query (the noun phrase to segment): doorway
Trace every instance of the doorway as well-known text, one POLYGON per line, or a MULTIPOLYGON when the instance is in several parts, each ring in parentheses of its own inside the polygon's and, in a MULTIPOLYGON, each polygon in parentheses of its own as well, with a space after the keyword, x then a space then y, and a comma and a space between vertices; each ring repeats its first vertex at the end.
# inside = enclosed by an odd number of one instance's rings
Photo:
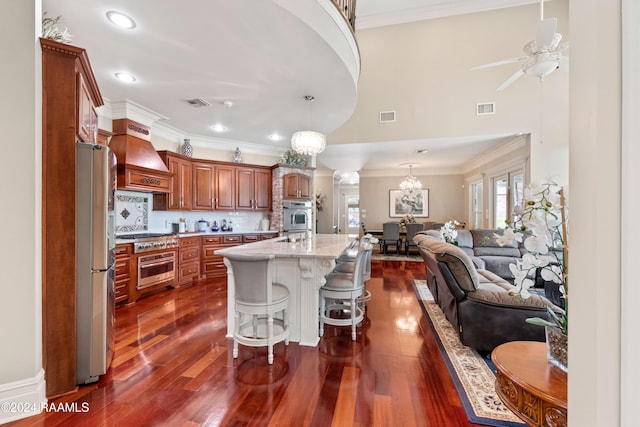
POLYGON ((359 185, 359 176, 358 172, 344 171, 335 171, 333 175, 334 188, 333 189, 333 204, 334 208, 333 217, 333 230, 335 234, 358 234, 360 227, 359 185))

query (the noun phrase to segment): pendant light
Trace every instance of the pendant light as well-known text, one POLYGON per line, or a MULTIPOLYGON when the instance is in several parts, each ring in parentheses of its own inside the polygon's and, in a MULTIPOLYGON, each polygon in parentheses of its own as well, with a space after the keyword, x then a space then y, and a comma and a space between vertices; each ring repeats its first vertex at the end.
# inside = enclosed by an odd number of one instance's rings
MULTIPOLYGON (((322 133, 309 130, 295 132, 292 136, 291 145, 293 150, 300 154, 307 155, 316 155, 324 151, 326 144, 326 137, 322 133)), ((309 103, 310 114, 309 129, 311 126, 311 104, 315 99, 312 95, 308 95, 303 98, 309 103)))
POLYGON ((409 175, 405 177, 405 178, 400 184, 400 189, 408 193, 413 193, 414 191, 418 191, 422 189, 422 184, 417 178, 412 175, 412 166, 410 163, 409 168, 409 175))

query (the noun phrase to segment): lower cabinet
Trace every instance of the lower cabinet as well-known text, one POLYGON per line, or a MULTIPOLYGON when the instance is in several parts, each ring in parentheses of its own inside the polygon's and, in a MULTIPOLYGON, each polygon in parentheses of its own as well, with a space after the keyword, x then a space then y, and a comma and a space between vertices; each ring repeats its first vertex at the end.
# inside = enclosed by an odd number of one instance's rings
POLYGON ((242 244, 243 240, 243 236, 240 234, 236 235, 228 235, 206 236, 202 236, 202 253, 201 251, 202 261, 201 265, 202 269, 201 275, 207 278, 218 277, 222 277, 226 276, 227 272, 224 262, 223 257, 214 253, 216 250, 242 244))
POLYGON ((126 244, 120 244, 116 245, 116 258, 115 271, 116 277, 115 288, 115 300, 116 304, 124 303, 128 302, 129 296, 129 285, 131 281, 130 267, 131 265, 131 255, 133 251, 133 244, 128 243, 126 244))
POLYGON ((179 249, 178 276, 178 284, 181 285, 193 282, 200 277, 201 241, 200 236, 194 236, 192 237, 184 237, 179 239, 179 249))

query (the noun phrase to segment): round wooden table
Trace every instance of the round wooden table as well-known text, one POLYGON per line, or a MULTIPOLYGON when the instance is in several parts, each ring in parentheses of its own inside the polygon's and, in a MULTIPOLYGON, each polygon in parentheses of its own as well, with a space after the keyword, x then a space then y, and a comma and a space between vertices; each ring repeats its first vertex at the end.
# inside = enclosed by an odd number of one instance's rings
POLYGON ((495 348, 492 353, 491 358, 497 369, 495 386, 497 394, 505 405, 530 426, 567 426, 567 374, 547 361, 547 355, 546 342, 515 341, 503 344, 495 348))

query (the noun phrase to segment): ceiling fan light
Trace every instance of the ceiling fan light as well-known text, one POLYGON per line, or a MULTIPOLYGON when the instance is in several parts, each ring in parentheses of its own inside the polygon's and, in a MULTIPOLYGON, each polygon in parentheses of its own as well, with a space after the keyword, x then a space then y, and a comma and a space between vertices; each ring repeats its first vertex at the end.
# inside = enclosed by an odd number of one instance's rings
POLYGON ((297 152, 304 155, 316 155, 322 152, 326 147, 326 138, 324 134, 313 131, 299 131, 292 134, 291 145, 292 149, 297 152))

